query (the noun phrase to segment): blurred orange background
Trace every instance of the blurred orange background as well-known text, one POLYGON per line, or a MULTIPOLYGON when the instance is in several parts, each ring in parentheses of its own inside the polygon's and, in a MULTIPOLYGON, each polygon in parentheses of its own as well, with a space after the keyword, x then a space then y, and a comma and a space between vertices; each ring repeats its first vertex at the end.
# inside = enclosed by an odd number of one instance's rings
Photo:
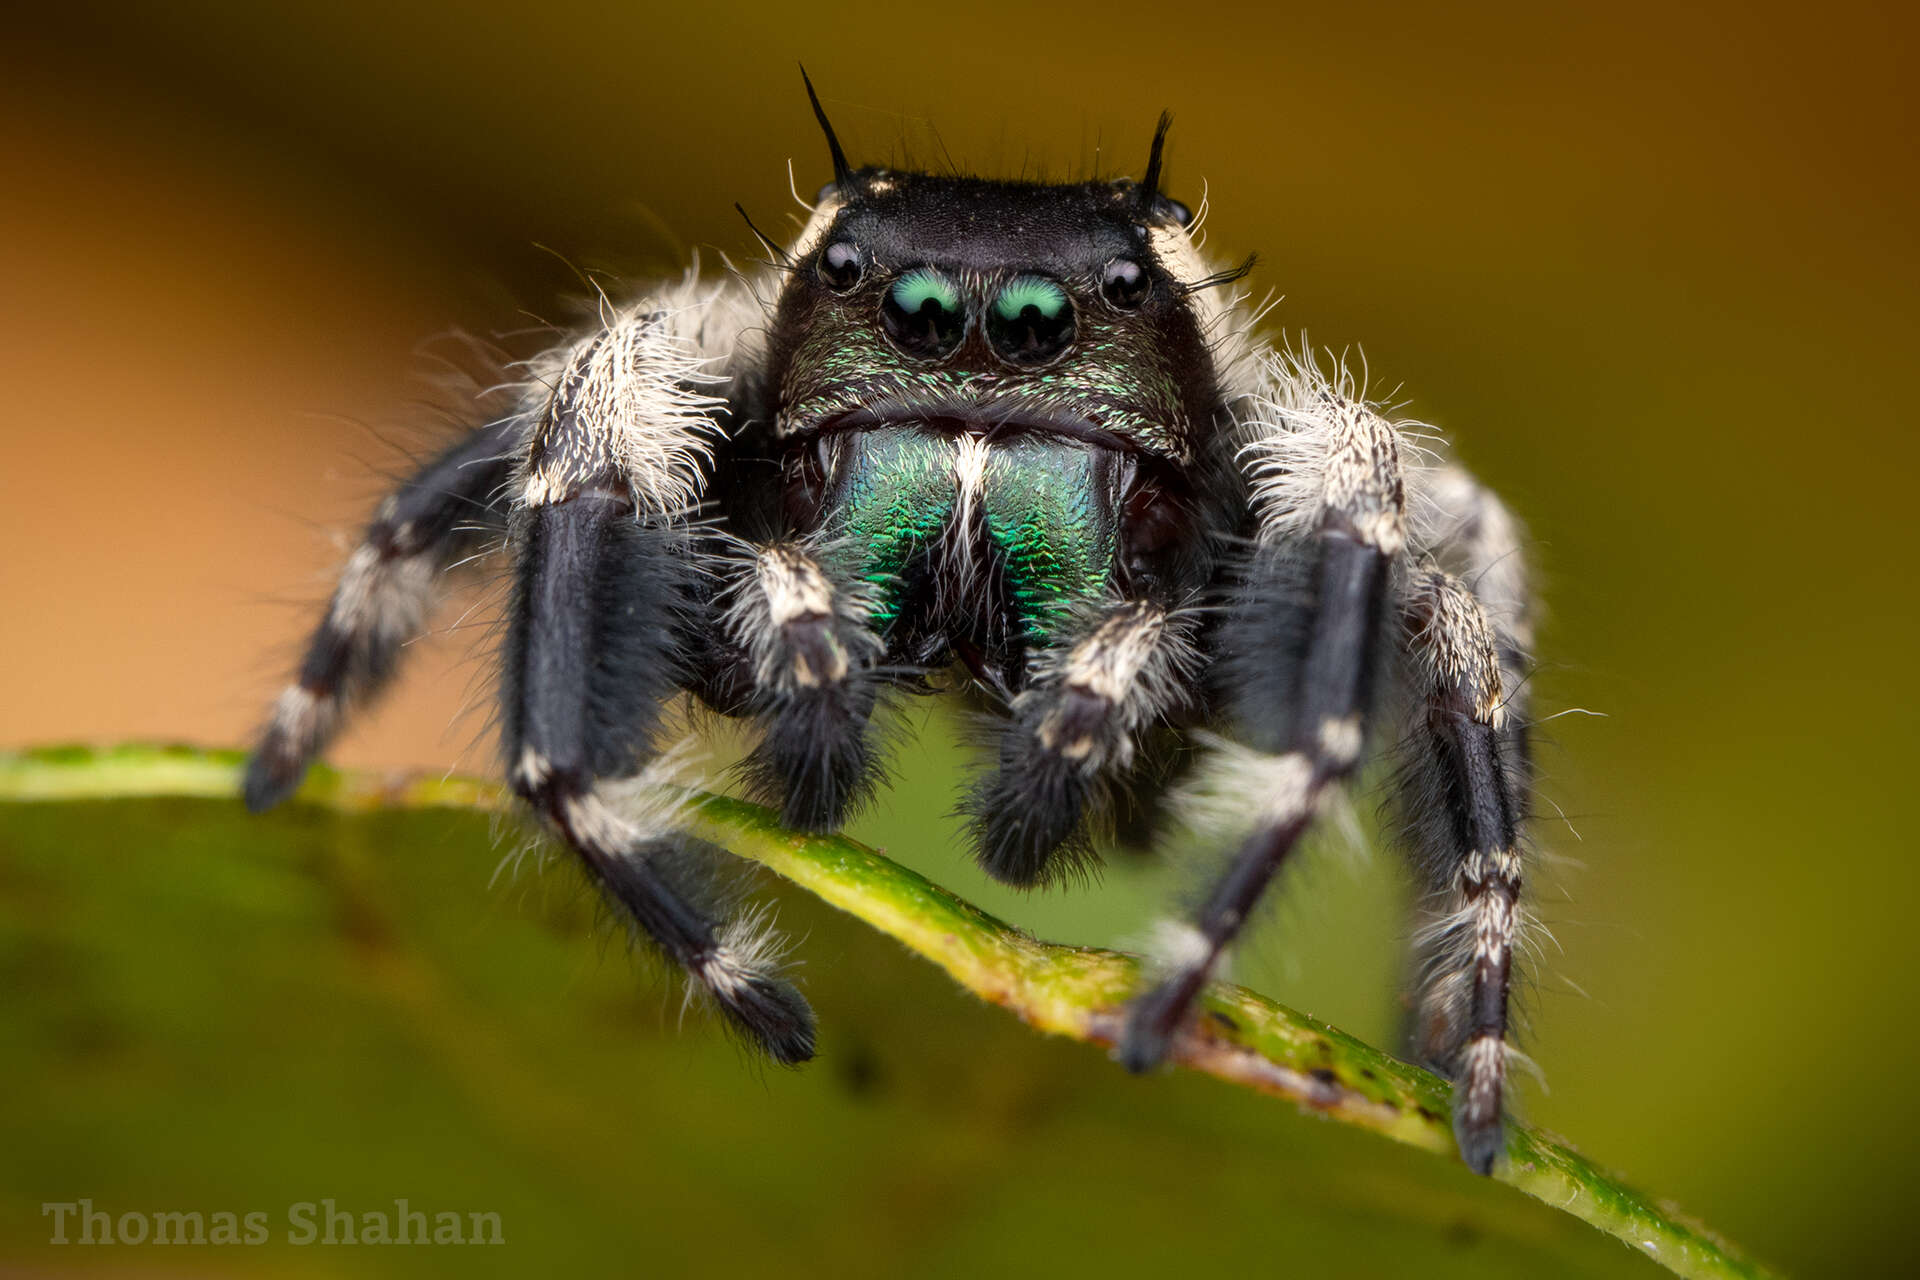
MULTIPOLYGON (((1536 706, 1605 712, 1551 723, 1542 844, 1558 858, 1541 903, 1552 931, 1528 1044, 1551 1087, 1526 1112, 1769 1258, 1807 1275, 1898 1273, 1920 1258, 1904 1203, 1915 1136, 1914 831, 1912 506, 1920 452, 1908 383, 1920 324, 1914 20, 1908 6, 1311 7, 627 5, 187 3, 37 11, 0 40, 0 600, 0 744, 158 737, 234 744, 252 729, 360 517, 406 449, 437 438, 421 343, 455 326, 486 335, 565 315, 579 265, 641 276, 704 254, 755 255, 734 200, 774 230, 826 167, 793 65, 804 57, 855 161, 904 156, 994 172, 1137 172, 1156 111, 1173 107, 1172 193, 1210 201, 1209 247, 1226 259, 1261 252, 1257 284, 1285 295, 1271 323, 1336 348, 1363 344, 1377 382, 1402 391, 1532 526, 1548 609, 1536 706)), ((1386 858, 1306 907, 1258 986, 1375 1039, 1391 1033, 1395 882, 1386 858)), ((472 628, 426 642, 398 693, 340 743, 339 763, 490 769, 472 628)), ((948 883, 1043 931, 1108 932, 1094 904, 996 898, 949 850, 941 748, 872 828, 948 883)))

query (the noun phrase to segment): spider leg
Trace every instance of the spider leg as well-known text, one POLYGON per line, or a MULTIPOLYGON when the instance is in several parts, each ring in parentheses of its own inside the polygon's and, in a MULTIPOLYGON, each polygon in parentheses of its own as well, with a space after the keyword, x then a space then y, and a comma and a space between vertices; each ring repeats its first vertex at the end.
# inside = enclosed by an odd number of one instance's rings
POLYGON ((482 426, 432 460, 383 501, 346 564, 323 617, 311 637, 296 678, 279 696, 246 770, 242 793, 249 809, 257 813, 277 805, 297 788, 312 761, 326 748, 354 704, 369 700, 392 679, 403 646, 421 633, 444 571, 479 547, 488 533, 482 526, 500 515, 499 499, 513 469, 515 441, 525 424, 516 417, 482 426))
POLYGON ((1396 799, 1408 819, 1415 870, 1427 890, 1429 922, 1416 938, 1423 979, 1415 1034, 1421 1057, 1456 1080, 1455 1132, 1464 1160, 1485 1174, 1502 1148, 1501 1108, 1507 1062, 1508 1010, 1516 937, 1521 928, 1522 835, 1529 782, 1526 735, 1515 676, 1525 657, 1516 638, 1488 616, 1498 612, 1464 582, 1436 567, 1417 573, 1402 611, 1416 680, 1416 702, 1396 799))
POLYGON ((1361 399, 1343 374, 1331 380, 1305 358, 1270 363, 1270 395, 1256 405, 1274 424, 1253 438, 1246 451, 1263 543, 1253 556, 1244 596, 1228 619, 1229 672, 1241 719, 1265 750, 1230 749, 1219 754, 1232 776, 1224 797, 1235 810, 1251 810, 1255 825, 1189 925, 1177 927, 1158 981, 1129 1005, 1116 1056, 1132 1071, 1145 1071, 1163 1061, 1198 994, 1279 868, 1308 828, 1329 789, 1349 776, 1359 763, 1393 568, 1405 545, 1402 443, 1396 428, 1361 399))
POLYGON ((1440 525, 1431 541, 1431 558, 1472 592, 1494 630, 1501 673, 1508 734, 1517 738, 1520 755, 1512 765, 1525 769, 1526 708, 1532 671, 1533 611, 1521 527, 1498 495, 1456 464, 1426 472, 1424 490, 1440 525))
POLYGON ((530 439, 511 535, 518 573, 504 662, 504 739, 513 787, 577 853, 591 876, 634 925, 707 990, 735 1026, 777 1061, 790 1064, 813 1056, 815 1023, 803 998, 772 964, 773 943, 750 916, 728 925, 685 863, 706 851, 680 831, 676 806, 641 768, 657 756, 662 704, 687 683, 704 615, 702 569, 685 515, 700 495, 720 403, 701 393, 707 358, 697 339, 697 311, 633 312, 567 354, 550 404, 530 439), (642 795, 621 797, 635 783, 642 795))
POLYGON ((1007 884, 1029 886, 1048 882, 1062 871, 1084 868, 1092 858, 1085 834, 1087 811, 1100 805, 1103 789, 1133 765, 1136 735, 1172 712, 1187 696, 1197 657, 1190 638, 1191 618, 1145 601, 1119 599, 1081 613, 1058 642, 1036 655, 1028 687, 1014 700, 1012 717, 998 736, 998 768, 978 785, 968 802, 978 860, 985 871, 1007 884))
POLYGON ((837 571, 830 559, 797 542, 780 542, 753 549, 752 564, 735 585, 726 624, 751 664, 755 691, 752 708, 764 731, 760 744, 742 765, 753 795, 780 807, 782 824, 795 829, 825 831, 837 828, 849 810, 870 794, 879 779, 880 759, 872 718, 879 687, 874 666, 884 646, 872 626, 872 592, 837 571))

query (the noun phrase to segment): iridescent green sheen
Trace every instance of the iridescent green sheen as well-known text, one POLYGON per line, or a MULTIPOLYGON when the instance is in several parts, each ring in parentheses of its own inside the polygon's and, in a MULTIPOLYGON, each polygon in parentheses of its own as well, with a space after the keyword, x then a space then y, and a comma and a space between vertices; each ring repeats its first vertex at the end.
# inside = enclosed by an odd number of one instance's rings
POLYGON ((1066 295, 1059 285, 1040 277, 1026 276, 1017 278, 1005 286, 997 296, 994 305, 997 312, 1004 319, 1010 321, 1018 319, 1027 307, 1033 307, 1043 318, 1052 319, 1058 315, 1067 302, 1066 295))
POLYGON ((1042 639, 1054 630, 1064 612, 1077 603, 1098 599, 1105 591, 1117 552, 1110 513, 1103 502, 1094 449, 1054 439, 1023 435, 993 446, 987 463, 984 506, 989 536, 1003 555, 1006 579, 1017 612, 1033 638, 1042 639))
POLYGON ((957 312, 961 305, 960 295, 955 283, 945 275, 930 268, 923 267, 911 271, 902 276, 892 287, 893 301, 909 315, 919 314, 927 302, 932 301, 943 311, 957 312))
POLYGON ((878 588, 874 624, 883 631, 899 609, 899 580, 909 563, 939 537, 957 502, 953 446, 943 438, 910 427, 863 432, 847 452, 846 471, 831 530, 853 560, 853 573, 878 588))

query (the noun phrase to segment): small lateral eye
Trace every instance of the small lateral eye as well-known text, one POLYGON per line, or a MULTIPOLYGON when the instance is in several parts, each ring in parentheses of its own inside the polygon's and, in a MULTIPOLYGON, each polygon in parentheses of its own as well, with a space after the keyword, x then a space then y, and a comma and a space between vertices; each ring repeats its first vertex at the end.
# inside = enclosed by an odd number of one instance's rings
POLYGON ((1052 280, 1036 276, 1020 276, 1007 283, 996 296, 987 318, 987 335, 996 353, 1011 364, 1039 366, 1055 358, 1072 342, 1075 332, 1074 312, 1065 290, 1052 280))
POLYGON ((1114 306, 1125 309, 1135 309, 1143 303, 1151 291, 1151 279, 1138 263, 1126 258, 1118 258, 1108 263, 1103 273, 1102 284, 1103 295, 1114 306))
POLYGON ((846 240, 828 245, 819 257, 818 273, 823 282, 834 291, 844 293, 858 284, 865 271, 864 256, 858 246, 846 240))
POLYGON ((959 288, 951 278, 933 268, 921 267, 903 274, 888 290, 881 307, 882 326, 893 343, 908 355, 940 359, 954 352, 964 337, 966 320, 959 288))

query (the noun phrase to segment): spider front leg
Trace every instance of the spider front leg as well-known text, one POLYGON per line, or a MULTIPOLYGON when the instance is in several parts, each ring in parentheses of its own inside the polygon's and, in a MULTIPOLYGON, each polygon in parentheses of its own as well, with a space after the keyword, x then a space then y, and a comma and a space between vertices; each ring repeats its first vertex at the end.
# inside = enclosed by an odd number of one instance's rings
POLYGON ((874 789, 881 768, 872 719, 879 689, 875 665, 884 645, 872 626, 873 592, 805 543, 787 541, 751 549, 752 561, 736 582, 726 624, 750 663, 754 688, 751 709, 762 728, 762 741, 743 765, 753 796, 780 808, 782 825, 800 830, 831 831, 874 789))
POLYGON ((504 519, 502 498, 513 469, 522 420, 515 416, 481 427, 430 461, 383 502, 348 560, 294 681, 280 695, 246 769, 242 793, 249 809, 258 813, 277 805, 296 789, 310 765, 325 749, 354 705, 373 698, 393 677, 403 645, 420 635, 446 569, 477 550, 504 519))
POLYGON ((1145 601, 1118 599, 1079 612, 1062 629, 1064 633, 1033 660, 1029 686, 1014 700, 1012 720, 1000 732, 997 770, 977 787, 969 802, 977 855, 983 869, 1000 881, 1023 887, 1046 883, 1062 872, 1085 869, 1092 857, 1086 834, 1088 810, 1099 805, 1103 788, 1133 765, 1137 734, 1175 711, 1187 698, 1197 659, 1190 637, 1192 618, 1145 601))
POLYGON ((1405 545, 1402 441, 1394 426, 1362 401, 1343 376, 1331 381, 1304 358, 1270 363, 1267 395, 1253 406, 1264 420, 1245 450, 1262 544, 1252 555, 1244 590, 1227 623, 1228 674, 1239 717, 1262 750, 1223 748, 1213 778, 1221 803, 1237 817, 1250 815, 1253 829, 1189 926, 1178 926, 1156 984, 1128 1007, 1117 1056, 1130 1070, 1145 1071, 1163 1061, 1221 955, 1247 922, 1259 898, 1310 825, 1329 789, 1350 776, 1361 759, 1370 694, 1383 646, 1383 623, 1394 567, 1405 545))
POLYGON ((702 900, 702 876, 685 865, 709 851, 682 833, 675 805, 642 774, 639 798, 618 795, 657 753, 662 704, 688 682, 693 648, 707 643, 709 588, 684 514, 699 495, 719 403, 700 392, 705 360, 687 326, 688 313, 637 312, 571 352, 558 376, 552 400, 530 440, 511 537, 518 573, 504 664, 504 738, 513 786, 578 854, 591 876, 638 929, 705 988, 736 1027, 778 1062, 795 1063, 813 1056, 815 1022, 803 998, 770 961, 774 946, 751 916, 724 924, 718 903, 702 900))

